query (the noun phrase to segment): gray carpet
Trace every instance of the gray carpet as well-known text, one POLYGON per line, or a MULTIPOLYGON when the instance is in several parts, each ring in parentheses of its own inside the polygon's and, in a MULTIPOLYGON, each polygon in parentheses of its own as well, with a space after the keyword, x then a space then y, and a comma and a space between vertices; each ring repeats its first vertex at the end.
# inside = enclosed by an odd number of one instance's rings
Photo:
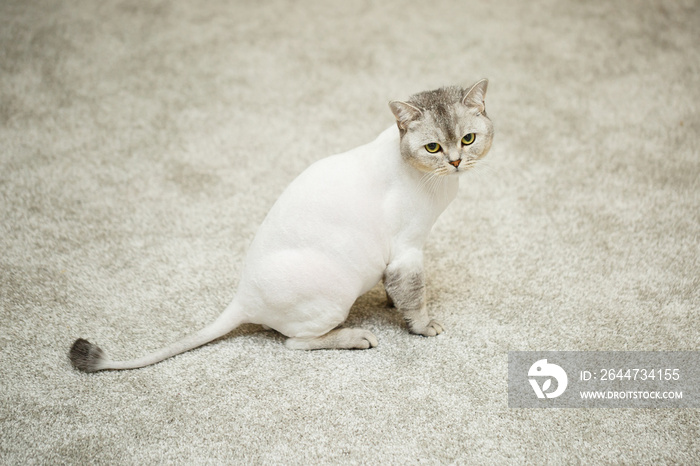
POLYGON ((0 464, 291 463, 700 463, 700 409, 510 409, 507 404, 507 352, 513 350, 700 350, 700 6, 696 1, 490 2, 450 1, 410 2, 214 1, 2 1, 0 9, 0 464), (267 211, 288 182, 316 159, 366 143, 394 121, 386 102, 441 85, 467 84, 485 76, 491 80, 486 104, 497 131, 487 169, 463 178, 458 199, 439 220, 426 247, 429 306, 447 329, 436 339, 409 335, 397 311, 385 307, 380 286, 357 301, 349 320, 376 333, 380 346, 370 351, 291 352, 277 334, 248 325, 212 344, 142 370, 86 375, 73 370, 65 354, 76 337, 89 338, 115 358, 132 358, 177 339, 213 320, 232 298, 247 246, 267 211))

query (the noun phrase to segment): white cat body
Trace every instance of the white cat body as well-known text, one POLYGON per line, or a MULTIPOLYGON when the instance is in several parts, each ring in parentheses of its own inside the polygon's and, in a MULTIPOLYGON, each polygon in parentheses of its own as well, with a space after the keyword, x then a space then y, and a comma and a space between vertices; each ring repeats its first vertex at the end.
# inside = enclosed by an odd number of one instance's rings
POLYGON ((290 184, 277 201, 262 224, 249 250, 234 304, 242 311, 248 322, 266 325, 289 337, 305 338, 323 335, 344 322, 354 301, 373 287, 382 279, 388 264, 398 257, 406 254, 418 256, 435 221, 456 195, 459 181, 457 176, 444 177, 428 185, 424 174, 402 160, 399 144, 399 130, 394 124, 372 142, 347 152, 322 159, 309 167, 290 184))
POLYGON ((143 367, 204 344, 224 335, 244 323, 262 324, 287 336, 286 347, 294 349, 366 349, 377 345, 377 339, 370 331, 359 328, 338 328, 346 319, 355 300, 383 280, 387 295, 405 319, 411 333, 434 337, 443 331, 441 324, 430 317, 426 307, 422 248, 436 220, 458 193, 459 174, 469 170, 489 151, 494 130, 483 105, 488 81, 482 79, 468 90, 451 87, 416 94, 407 102, 392 101, 390 106, 397 123, 371 142, 347 152, 325 158, 313 164, 296 178, 279 197, 260 227, 249 249, 235 298, 219 317, 205 328, 151 354, 128 361, 110 361, 100 348, 81 338, 74 342, 69 354, 74 367, 87 372, 143 367))

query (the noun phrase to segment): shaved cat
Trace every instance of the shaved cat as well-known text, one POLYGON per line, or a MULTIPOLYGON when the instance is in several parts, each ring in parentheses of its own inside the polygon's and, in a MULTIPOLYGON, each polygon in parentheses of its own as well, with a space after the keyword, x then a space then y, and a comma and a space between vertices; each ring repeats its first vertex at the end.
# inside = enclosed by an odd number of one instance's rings
POLYGON ((137 359, 126 361, 111 361, 100 348, 83 339, 76 340, 68 354, 76 369, 89 372, 112 369, 133 369, 153 364, 221 337, 244 323, 262 324, 288 337, 284 345, 292 349, 365 349, 377 346, 377 339, 368 329, 339 327, 346 319, 355 300, 383 280, 388 297, 405 318, 410 333, 433 337, 443 331, 442 325, 431 317, 426 308, 422 248, 435 221, 456 196, 460 176, 476 165, 490 150, 494 127, 486 114, 484 101, 488 82, 482 79, 469 88, 449 87, 417 94, 405 102, 393 101, 389 104, 397 123, 380 134, 376 140, 345 153, 328 157, 313 164, 296 178, 279 197, 260 227, 249 249, 235 298, 216 320, 201 330, 169 346, 137 359))

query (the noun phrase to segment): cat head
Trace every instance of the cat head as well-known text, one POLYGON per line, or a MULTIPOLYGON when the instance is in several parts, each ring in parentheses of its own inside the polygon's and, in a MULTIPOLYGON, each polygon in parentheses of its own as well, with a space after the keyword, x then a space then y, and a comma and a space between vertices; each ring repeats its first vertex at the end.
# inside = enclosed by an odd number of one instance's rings
POLYGON ((423 172, 441 175, 459 174, 466 171, 487 154, 491 146, 494 131, 492 123, 486 113, 484 100, 488 84, 487 80, 483 79, 467 89, 456 87, 448 87, 414 94, 407 102, 393 101, 389 104, 399 127, 401 140, 400 144, 402 156, 413 166, 423 172))

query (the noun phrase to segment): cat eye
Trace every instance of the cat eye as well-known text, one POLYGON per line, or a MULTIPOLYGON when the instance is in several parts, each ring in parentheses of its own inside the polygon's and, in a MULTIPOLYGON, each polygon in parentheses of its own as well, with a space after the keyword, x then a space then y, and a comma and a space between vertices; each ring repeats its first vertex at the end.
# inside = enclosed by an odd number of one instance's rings
POLYGON ((463 137, 461 141, 463 145, 471 145, 475 140, 475 134, 473 133, 469 133, 463 137))
POLYGON ((441 148, 441 146, 437 143, 430 143, 425 145, 425 149, 430 153, 437 153, 441 148))

